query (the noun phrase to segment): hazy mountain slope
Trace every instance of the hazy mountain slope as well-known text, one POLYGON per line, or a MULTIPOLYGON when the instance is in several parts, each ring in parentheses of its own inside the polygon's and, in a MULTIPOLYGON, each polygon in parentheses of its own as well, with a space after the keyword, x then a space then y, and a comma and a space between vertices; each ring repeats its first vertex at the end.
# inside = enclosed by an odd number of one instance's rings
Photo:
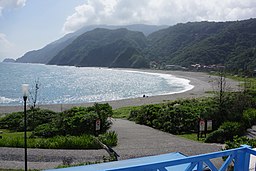
POLYGON ((70 44, 79 36, 88 31, 90 31, 96 28, 104 28, 111 29, 126 28, 133 31, 138 31, 142 32, 146 35, 147 35, 153 32, 167 27, 167 26, 146 25, 142 24, 136 24, 132 25, 117 26, 101 25, 92 25, 84 27, 73 33, 68 34, 54 42, 51 43, 40 49, 31 51, 28 52, 21 57, 16 60, 16 62, 25 63, 41 63, 46 64, 63 49, 70 44))
POLYGON ((74 37, 72 37, 64 41, 62 41, 54 42, 48 45, 41 49, 27 52, 27 53, 20 58, 17 59, 16 62, 23 63, 40 63, 45 64, 49 62, 58 52, 64 48, 69 44, 76 38, 74 37))
POLYGON ((87 32, 80 36, 75 40, 68 46, 57 54, 48 64, 61 65, 89 66, 95 66, 110 67, 119 65, 125 67, 130 67, 130 63, 129 61, 134 55, 138 55, 141 50, 146 46, 146 38, 143 33, 139 32, 130 31, 126 29, 118 29, 114 30, 104 29, 94 29, 94 30, 87 32), (117 59, 121 57, 124 61, 117 59), (128 52, 127 48, 128 49, 132 52, 128 52))

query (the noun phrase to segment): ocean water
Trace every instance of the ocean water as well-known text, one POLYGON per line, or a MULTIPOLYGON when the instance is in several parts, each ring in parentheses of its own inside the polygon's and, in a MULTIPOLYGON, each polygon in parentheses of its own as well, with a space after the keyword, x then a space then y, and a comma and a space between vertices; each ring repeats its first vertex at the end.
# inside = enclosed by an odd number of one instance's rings
POLYGON ((22 103, 22 98, 21 85, 25 83, 29 84, 30 91, 29 102, 30 104, 34 95, 36 80, 39 80, 39 87, 37 100, 39 104, 55 104, 78 103, 95 102, 115 100, 140 97, 144 95, 149 96, 178 93, 192 89, 194 87, 189 84, 189 80, 165 74, 149 73, 136 71, 104 68, 83 67, 63 66, 56 66, 36 64, 3 63, 0 63, 0 106, 21 105, 22 103))

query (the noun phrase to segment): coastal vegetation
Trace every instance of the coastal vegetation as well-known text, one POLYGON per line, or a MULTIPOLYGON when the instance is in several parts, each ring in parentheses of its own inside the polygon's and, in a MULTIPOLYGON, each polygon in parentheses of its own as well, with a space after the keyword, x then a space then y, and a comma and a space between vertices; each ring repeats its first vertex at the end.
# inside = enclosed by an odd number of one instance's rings
POLYGON ((127 118, 137 123, 142 124, 190 139, 197 140, 198 122, 201 119, 213 121, 213 131, 207 133, 207 137, 203 139, 206 142, 223 143, 228 142, 228 149, 231 143, 244 142, 250 141, 250 144, 256 141, 245 138, 241 138, 245 134, 247 129, 252 127, 252 125, 256 124, 256 90, 252 83, 256 80, 252 78, 247 80, 249 80, 250 84, 247 82, 243 83, 243 91, 233 92, 227 92, 224 87, 225 84, 223 79, 222 86, 219 85, 219 90, 214 92, 214 96, 205 98, 193 99, 183 99, 161 104, 149 105, 145 105, 135 109, 130 108, 130 113, 127 118))
MULTIPOLYGON (((102 148, 98 140, 109 146, 115 146, 117 143, 117 136, 115 132, 107 132, 111 125, 111 121, 108 119, 112 114, 112 108, 107 104, 94 104, 94 106, 88 107, 75 107, 65 111, 58 113, 48 110, 36 108, 32 108, 27 112, 28 124, 27 129, 29 132, 28 147, 35 148, 48 148, 89 149, 93 149, 102 148), (101 123, 99 132, 95 130, 95 121, 99 119, 101 123), (96 135, 99 135, 96 139, 96 135)), ((23 139, 23 134, 21 133, 24 129, 23 121, 24 117, 24 112, 15 112, 0 118, 0 129, 5 129, 4 132, 10 132, 8 133, 4 133, 2 139, 0 139, 0 146, 11 147, 23 147, 24 144, 23 139)))
POLYGON ((209 119, 213 120, 213 127, 214 131, 212 132, 206 137, 205 142, 214 142, 223 143, 228 140, 232 140, 235 135, 241 136, 245 133, 246 129, 252 126, 256 121, 255 97, 251 96, 249 98, 247 92, 245 95, 242 91, 241 93, 228 93, 225 105, 225 110, 219 110, 219 100, 216 98, 205 98, 201 99, 181 100, 171 102, 166 104, 150 105, 146 105, 137 110, 132 110, 130 114, 129 119, 134 121, 137 123, 142 124, 158 129, 175 134, 183 134, 196 133, 198 129, 198 119, 209 119), (246 101, 242 100, 242 98, 246 98, 246 101), (246 103, 241 105, 241 101, 246 103))
MULTIPOLYGON (((256 123, 256 90, 253 83, 256 80, 251 78, 248 82, 242 83, 243 91, 233 92, 229 92, 225 90, 225 81, 223 77, 219 77, 219 90, 213 92, 214 97, 209 97, 193 99, 181 99, 160 104, 155 104, 132 107, 126 107, 113 110, 109 104, 96 104, 90 107, 74 107, 68 110, 58 113, 45 109, 33 108, 27 112, 29 137, 29 147, 38 148, 84 148, 88 149, 95 148, 100 148, 100 145, 95 138, 95 119, 101 119, 101 130, 96 134, 100 134, 98 139, 109 146, 113 146, 117 144, 117 136, 115 132, 107 132, 111 125, 109 117, 124 118, 134 121, 139 124, 143 124, 160 130, 192 139, 197 139, 198 121, 201 119, 213 121, 213 132, 207 132, 208 136, 203 141, 208 142, 223 143, 227 141, 233 142, 235 136, 239 138, 245 134, 246 130, 256 123)), ((23 147, 22 137, 22 133, 17 133, 23 131, 23 112, 15 112, 5 116, 0 119, 0 128, 6 130, 3 132, 14 132, 12 133, 5 133, 3 137, 0 141, 0 146, 12 146, 23 147)))

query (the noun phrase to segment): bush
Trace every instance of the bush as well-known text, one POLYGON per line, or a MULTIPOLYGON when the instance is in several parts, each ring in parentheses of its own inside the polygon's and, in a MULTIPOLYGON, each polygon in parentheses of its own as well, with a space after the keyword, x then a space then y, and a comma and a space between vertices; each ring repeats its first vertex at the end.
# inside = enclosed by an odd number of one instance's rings
POLYGON ((256 109, 247 109, 247 110, 243 112, 243 114, 242 121, 244 122, 244 126, 247 128, 249 128, 256 123, 256 109))
POLYGON ((212 142, 219 143, 224 143, 225 139, 224 141, 225 131, 223 129, 219 129, 217 130, 216 130, 212 132, 209 134, 208 135, 205 140, 206 143, 214 143, 212 142))
POLYGON ((225 144, 226 144, 224 150, 226 150, 240 147, 240 146, 245 144, 251 146, 253 148, 255 148, 256 146, 256 140, 254 139, 250 139, 244 136, 242 137, 234 136, 232 141, 226 141, 225 144))
POLYGON ((137 110, 132 110, 130 114, 129 119, 134 121, 139 124, 143 124, 149 126, 153 126, 153 120, 154 120, 158 117, 158 113, 161 108, 159 105, 144 105, 146 106, 142 106, 141 109, 137 110))
POLYGON ((24 113, 22 112, 14 112, 10 114, 8 114, 5 116, 1 118, 0 119, 0 128, 3 129, 8 129, 14 131, 20 131, 24 130, 23 122, 24 118, 24 113))
POLYGON ((90 107, 74 107, 70 109, 58 114, 54 119, 47 123, 36 127, 33 133, 34 136, 43 137, 51 137, 59 135, 63 135, 63 136, 67 135, 78 136, 85 134, 89 134, 91 135, 95 134, 95 123, 97 119, 100 119, 101 123, 101 129, 98 133, 106 133, 106 132, 110 127, 112 123, 111 122, 108 118, 108 117, 112 116, 113 112, 112 111, 112 107, 108 104, 99 104, 95 103, 94 106, 90 107))
POLYGON ((48 138, 53 137, 56 135, 58 135, 58 131, 60 131, 54 127, 55 126, 49 123, 45 123, 47 124, 38 125, 40 126, 36 127, 31 136, 33 137, 35 136, 48 138))
POLYGON ((242 124, 241 124, 237 122, 224 122, 219 128, 219 129, 214 131, 208 135, 205 141, 205 142, 218 143, 224 143, 224 142, 229 140, 233 140, 233 137, 237 135, 239 136, 243 135, 244 131, 242 124))
POLYGON ((23 148, 24 146, 24 138, 22 137, 2 137, 4 138, 0 139, 0 147, 12 147, 23 148))
POLYGON ((136 122, 137 123, 142 124, 171 133, 175 134, 188 133, 195 132, 197 128, 197 121, 200 113, 204 112, 207 113, 209 106, 204 105, 206 102, 206 100, 197 100, 193 99, 191 100, 180 100, 167 104, 163 104, 149 105, 143 106, 139 109, 135 110, 132 110, 128 119, 136 122))
MULTIPOLYGON (((28 131, 32 131, 39 125, 50 122, 52 120, 56 117, 57 114, 54 112, 49 110, 43 109, 35 108, 27 111, 27 129, 28 131)), ((2 118, 0 118, 0 128, 5 129, 7 129, 15 131, 23 131, 24 129, 24 113, 22 112, 14 112, 10 114, 9 114, 2 118)))
POLYGON ((115 131, 112 131, 108 132, 104 134, 99 135, 99 140, 103 143, 109 146, 116 146, 117 144, 118 139, 117 135, 115 131))
POLYGON ((244 134, 244 130, 242 124, 238 122, 231 122, 227 121, 229 122, 224 122, 220 127, 221 130, 222 128, 225 132, 225 136, 226 140, 232 140, 235 135, 242 136, 244 134))

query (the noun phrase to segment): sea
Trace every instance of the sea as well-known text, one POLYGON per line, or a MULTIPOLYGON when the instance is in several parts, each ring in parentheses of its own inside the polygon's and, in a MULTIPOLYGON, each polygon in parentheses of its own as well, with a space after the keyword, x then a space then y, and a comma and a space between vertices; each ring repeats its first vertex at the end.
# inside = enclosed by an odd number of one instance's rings
POLYGON ((38 83, 39 87, 37 91, 37 100, 38 104, 66 104, 109 101, 132 98, 147 96, 152 96, 170 94, 185 92, 193 88, 189 80, 183 78, 179 78, 169 74, 153 73, 149 72, 137 71, 126 69, 117 69, 93 67, 56 66, 52 65, 15 63, 2 63, 0 65, 0 106, 17 106, 22 104, 22 92, 21 88, 22 84, 29 84, 29 103, 32 103, 34 96, 35 98, 36 83, 38 83))

